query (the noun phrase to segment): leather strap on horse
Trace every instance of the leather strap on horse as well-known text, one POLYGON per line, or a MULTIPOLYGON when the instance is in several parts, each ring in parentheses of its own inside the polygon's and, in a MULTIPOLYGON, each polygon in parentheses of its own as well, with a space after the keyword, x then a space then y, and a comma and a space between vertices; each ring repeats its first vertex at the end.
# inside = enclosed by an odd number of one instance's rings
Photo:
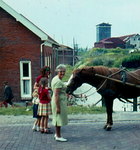
MULTIPOLYGON (((121 83, 122 83, 124 82, 117 79, 107 77, 102 75, 96 74, 94 75, 97 76, 110 80, 121 83)), ((125 82, 126 85, 132 86, 138 88, 140 88, 140 85, 133 84, 128 82, 125 82)))
MULTIPOLYGON (((126 79, 126 71, 122 70, 121 71, 121 79, 119 80, 123 81, 123 85, 125 85, 126 79)), ((124 69, 126 69, 125 67, 124 69)), ((122 69, 122 66, 121 67, 122 69)))
MULTIPOLYGON (((109 76, 107 77, 106 78, 106 79, 98 89, 94 92, 86 96, 87 97, 88 97, 94 94, 100 90, 107 81, 107 80, 112 78, 109 78, 115 75, 123 70, 127 69, 125 68, 123 68, 118 71, 114 73, 111 73, 110 69, 109 72, 109 76)), ((83 93, 79 94, 74 94, 72 93, 73 96, 77 98, 81 98, 85 98, 85 96, 83 97, 81 96, 81 97, 77 95, 82 95, 83 93)), ((95 76, 100 76, 101 77, 102 76, 104 78, 106 77, 104 76, 97 74, 95 74, 95 76)), ((85 93, 93 88, 94 87, 91 88, 85 92, 83 92, 85 93)), ((119 81, 120 81, 120 80, 119 79, 119 81)))

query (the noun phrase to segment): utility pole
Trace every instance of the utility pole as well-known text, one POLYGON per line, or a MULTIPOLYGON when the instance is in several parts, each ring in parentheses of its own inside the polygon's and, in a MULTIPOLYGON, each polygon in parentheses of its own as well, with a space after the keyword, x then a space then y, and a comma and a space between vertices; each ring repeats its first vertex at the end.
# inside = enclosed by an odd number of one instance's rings
POLYGON ((73 67, 75 63, 75 61, 74 63, 75 53, 75 39, 73 37, 73 67))

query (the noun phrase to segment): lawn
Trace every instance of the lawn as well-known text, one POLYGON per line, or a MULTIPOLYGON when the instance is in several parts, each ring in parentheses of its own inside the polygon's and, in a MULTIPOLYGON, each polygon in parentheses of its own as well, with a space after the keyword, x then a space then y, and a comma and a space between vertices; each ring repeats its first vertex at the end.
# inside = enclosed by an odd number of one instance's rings
MULTIPOLYGON (((69 114, 80 114, 78 113, 84 114, 89 113, 87 114, 92 114, 105 113, 106 112, 106 108, 102 107, 94 107, 96 106, 92 107, 94 106, 89 107, 83 106, 69 106, 67 107, 68 113, 69 114)), ((6 108, 4 107, 0 107, 0 115, 16 115, 14 116, 23 115, 33 115, 33 106, 23 107, 19 106, 21 107, 10 107, 6 108)))

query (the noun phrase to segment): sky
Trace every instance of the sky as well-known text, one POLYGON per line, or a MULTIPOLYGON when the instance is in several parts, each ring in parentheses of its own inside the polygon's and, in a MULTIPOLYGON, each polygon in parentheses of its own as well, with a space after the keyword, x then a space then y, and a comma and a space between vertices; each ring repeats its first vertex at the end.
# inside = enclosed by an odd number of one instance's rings
POLYGON ((115 37, 137 33, 140 34, 140 0, 2 0, 15 10, 26 17, 37 26, 46 33, 59 43, 72 47, 73 47, 73 38, 78 47, 86 48, 86 47, 90 48, 94 47, 94 42, 96 42, 96 25, 104 22, 111 24, 111 37, 115 37))

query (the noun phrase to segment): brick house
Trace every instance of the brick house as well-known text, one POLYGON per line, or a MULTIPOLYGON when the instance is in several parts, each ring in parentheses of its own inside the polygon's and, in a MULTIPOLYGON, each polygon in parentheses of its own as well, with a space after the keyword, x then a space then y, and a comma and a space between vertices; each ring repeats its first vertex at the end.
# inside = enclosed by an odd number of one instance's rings
POLYGON ((56 59, 54 53, 55 49, 59 47, 59 44, 45 33, 26 18, 22 15, 18 13, 1 0, 0 1, 0 101, 4 101, 4 92, 3 81, 8 81, 10 86, 11 86, 14 96, 14 100, 13 101, 19 102, 22 100, 31 100, 32 98, 32 92, 33 88, 32 88, 35 82, 36 78, 40 73, 40 69, 45 65, 47 65, 51 67, 52 71, 52 76, 54 76, 55 60, 56 59))

